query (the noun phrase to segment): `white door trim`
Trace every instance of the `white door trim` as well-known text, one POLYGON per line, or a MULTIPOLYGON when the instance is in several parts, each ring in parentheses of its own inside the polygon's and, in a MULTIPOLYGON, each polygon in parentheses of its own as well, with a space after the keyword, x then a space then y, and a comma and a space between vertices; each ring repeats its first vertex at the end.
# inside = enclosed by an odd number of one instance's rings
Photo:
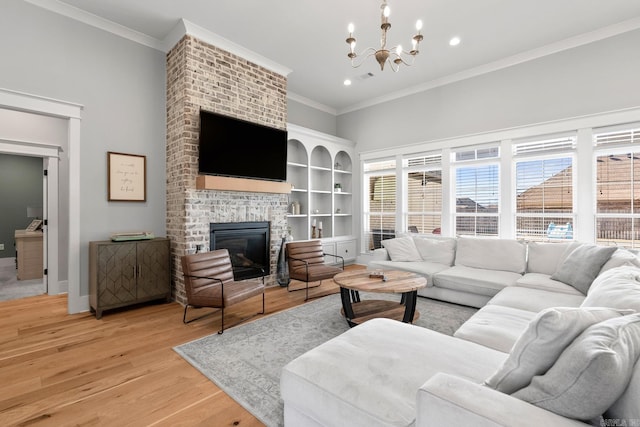
MULTIPOLYGON (((82 106, 78 104, 41 97, 0 88, 0 108, 22 111, 65 119, 68 123, 68 148, 67 153, 69 164, 69 232, 68 265, 68 313, 75 313, 88 310, 88 296, 80 296, 80 172, 80 125, 82 106)), ((62 147, 51 144, 46 144, 27 141, 10 141, 2 140, 0 144, 0 152, 25 155, 40 156, 48 159, 48 164, 52 167, 48 186, 49 194, 48 223, 49 282, 50 293, 58 293, 62 291, 58 276, 58 234, 57 193, 58 159, 62 147), (55 174, 56 187, 52 188, 52 179, 55 174), (55 206, 51 202, 56 199, 55 206), (51 273, 55 274, 55 280, 51 273)))

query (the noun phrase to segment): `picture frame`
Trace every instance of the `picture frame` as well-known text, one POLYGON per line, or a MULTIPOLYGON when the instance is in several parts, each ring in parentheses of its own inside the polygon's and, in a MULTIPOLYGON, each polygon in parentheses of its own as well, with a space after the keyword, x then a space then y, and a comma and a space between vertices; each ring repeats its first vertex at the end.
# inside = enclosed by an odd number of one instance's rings
POLYGON ((111 152, 107 152, 108 188, 108 201, 123 201, 146 202, 146 156, 142 155, 111 152))

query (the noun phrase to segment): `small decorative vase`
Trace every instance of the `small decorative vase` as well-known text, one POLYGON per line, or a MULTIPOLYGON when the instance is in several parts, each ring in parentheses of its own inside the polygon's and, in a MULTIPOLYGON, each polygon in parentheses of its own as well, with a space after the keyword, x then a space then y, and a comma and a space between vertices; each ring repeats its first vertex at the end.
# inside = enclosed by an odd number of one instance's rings
POLYGON ((281 247, 279 253, 277 263, 276 279, 278 283, 281 287, 286 287, 290 282, 289 270, 288 265, 286 258, 285 246, 287 241, 286 237, 282 237, 281 247))

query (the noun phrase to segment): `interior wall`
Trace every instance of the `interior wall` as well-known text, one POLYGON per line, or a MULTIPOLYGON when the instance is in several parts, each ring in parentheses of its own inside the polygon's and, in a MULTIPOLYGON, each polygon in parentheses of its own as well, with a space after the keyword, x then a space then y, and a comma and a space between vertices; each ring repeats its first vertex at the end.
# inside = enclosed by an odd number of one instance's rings
POLYGON ((0 250, 0 258, 12 258, 16 257, 14 234, 15 230, 25 229, 33 218, 27 218, 27 207, 42 207, 43 201, 43 162, 42 158, 12 155, 0 154, 0 198, 2 205, 0 212, 0 244, 4 244, 4 250, 0 250))
POLYGON ((640 93, 638 79, 640 72, 640 56, 637 51, 640 44, 640 29, 493 72, 364 109, 340 115, 337 119, 337 135, 357 142, 356 151, 361 152, 472 134, 640 106, 640 93))
POLYGON ((298 125, 303 127, 332 135, 336 135, 337 121, 336 115, 307 105, 289 98, 287 101, 287 122, 298 125))
MULTIPOLYGON (((7 89, 80 104, 83 108, 81 127, 80 162, 80 194, 68 196, 80 198, 80 295, 88 295, 88 241, 105 240, 114 232, 142 230, 150 231, 159 236, 165 236, 165 181, 165 55, 160 52, 19 0, 4 0, 0 17, 0 49, 3 53, 3 68, 0 74, 0 87, 7 89), (147 162, 147 202, 107 202, 107 151, 145 155, 147 162)), ((69 167, 61 162, 60 177, 68 182, 69 167)), ((68 206, 68 200, 60 200, 60 205, 68 206)), ((61 222, 69 220, 61 216, 61 222)))

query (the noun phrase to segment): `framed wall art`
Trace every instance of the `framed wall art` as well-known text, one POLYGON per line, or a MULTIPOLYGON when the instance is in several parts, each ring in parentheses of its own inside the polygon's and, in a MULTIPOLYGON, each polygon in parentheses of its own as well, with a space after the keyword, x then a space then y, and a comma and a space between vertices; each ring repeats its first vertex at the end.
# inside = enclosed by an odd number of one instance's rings
POLYGON ((108 201, 138 201, 142 202, 146 201, 146 156, 113 152, 107 152, 108 168, 108 201))

